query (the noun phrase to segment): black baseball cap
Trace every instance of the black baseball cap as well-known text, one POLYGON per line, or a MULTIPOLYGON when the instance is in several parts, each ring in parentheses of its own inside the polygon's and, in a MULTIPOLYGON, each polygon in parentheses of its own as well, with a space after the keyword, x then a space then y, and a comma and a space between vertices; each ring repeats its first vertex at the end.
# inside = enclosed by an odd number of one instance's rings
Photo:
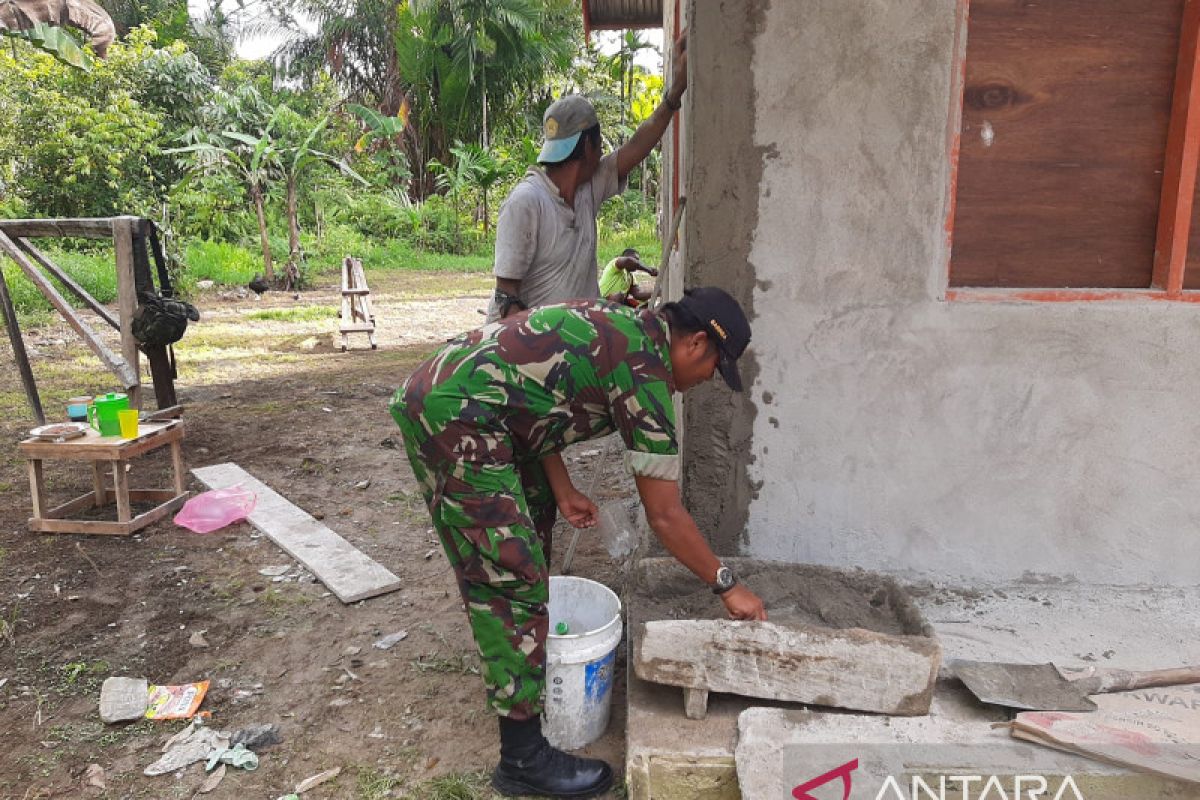
POLYGON ((664 308, 677 310, 697 323, 717 345, 719 357, 718 369, 731 390, 741 392, 743 387, 736 363, 745 350, 751 338, 751 328, 743 309, 731 295, 718 287, 697 287, 685 290, 684 295, 679 301, 666 304, 664 308))

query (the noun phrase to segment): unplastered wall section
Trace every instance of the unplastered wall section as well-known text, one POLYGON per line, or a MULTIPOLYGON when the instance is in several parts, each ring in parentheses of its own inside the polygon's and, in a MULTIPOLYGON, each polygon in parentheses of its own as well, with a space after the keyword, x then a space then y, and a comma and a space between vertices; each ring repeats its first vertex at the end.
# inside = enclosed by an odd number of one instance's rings
POLYGON ((689 284, 716 283, 731 290, 751 309, 754 338, 743 374, 752 382, 745 398, 713 385, 688 398, 684 497, 719 549, 766 558, 878 569, 937 578, 998 581, 1036 576, 1110 583, 1195 583, 1200 577, 1195 541, 1200 531, 1200 461, 1200 312, 1190 303, 985 304, 944 301, 945 280, 955 62, 963 46, 959 0, 835 0, 714 2, 694 7, 692 112, 689 124, 687 272, 689 284))

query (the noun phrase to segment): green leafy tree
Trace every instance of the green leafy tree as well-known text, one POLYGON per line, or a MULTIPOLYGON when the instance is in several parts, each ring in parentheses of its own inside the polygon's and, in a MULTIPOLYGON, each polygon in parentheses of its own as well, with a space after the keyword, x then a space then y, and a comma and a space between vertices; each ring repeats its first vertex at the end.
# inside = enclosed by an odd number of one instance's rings
POLYGON ((266 196, 271 184, 282 172, 282 151, 271 130, 275 120, 273 116, 263 131, 257 134, 228 130, 217 133, 194 132, 193 137, 200 140, 191 144, 165 151, 172 154, 189 156, 186 167, 194 174, 221 172, 234 176, 240 181, 253 208, 257 220, 264 265, 264 278, 270 283, 275 277, 265 211, 266 196))
POLYGON ((143 65, 158 52, 153 31, 137 29, 125 41, 113 43, 105 60, 97 60, 90 71, 81 71, 14 39, 13 46, 0 48, 0 100, 5 132, 0 138, 0 164, 6 164, 11 189, 34 214, 50 216, 107 216, 119 214, 153 214, 166 189, 154 169, 169 122, 169 114, 138 98, 143 65))

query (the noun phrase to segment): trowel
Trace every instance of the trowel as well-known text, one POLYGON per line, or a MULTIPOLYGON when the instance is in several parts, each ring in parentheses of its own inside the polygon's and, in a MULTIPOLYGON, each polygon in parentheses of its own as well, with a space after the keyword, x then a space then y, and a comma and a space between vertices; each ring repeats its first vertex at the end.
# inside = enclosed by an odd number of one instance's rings
POLYGON ((983 702, 1017 709, 1051 711, 1094 711, 1097 707, 1087 695, 1152 687, 1200 682, 1200 665, 1149 671, 1133 671, 1092 667, 1076 670, 1062 669, 1053 664, 1014 664, 965 660, 955 660, 948 664, 951 673, 962 681, 975 696, 983 702))

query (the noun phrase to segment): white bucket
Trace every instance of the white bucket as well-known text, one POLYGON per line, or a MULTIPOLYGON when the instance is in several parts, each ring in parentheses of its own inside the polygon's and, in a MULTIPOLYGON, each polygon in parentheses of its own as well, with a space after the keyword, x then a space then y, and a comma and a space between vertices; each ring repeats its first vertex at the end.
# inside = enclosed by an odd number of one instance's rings
POLYGON ((595 581, 573 576, 550 576, 549 633, 546 645, 547 665, 543 733, 552 745, 562 750, 574 750, 585 746, 601 736, 609 723, 616 650, 622 632, 620 599, 609 588, 595 581), (556 634, 559 623, 567 623, 567 634, 556 634))

